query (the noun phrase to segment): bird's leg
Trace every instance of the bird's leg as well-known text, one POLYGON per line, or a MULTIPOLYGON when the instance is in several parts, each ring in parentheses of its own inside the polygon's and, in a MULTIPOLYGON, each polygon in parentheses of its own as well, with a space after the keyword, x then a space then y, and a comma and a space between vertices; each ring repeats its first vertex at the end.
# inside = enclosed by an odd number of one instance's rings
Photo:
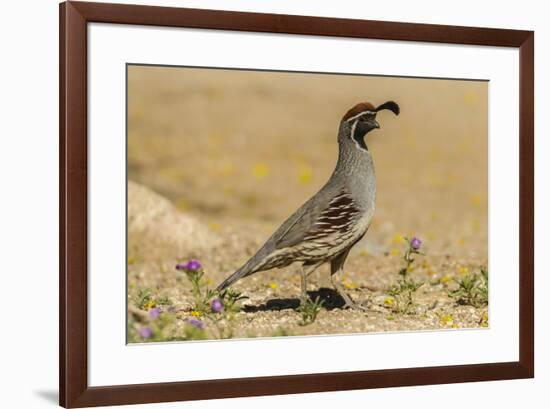
POLYGON ((308 298, 307 291, 307 272, 304 266, 302 264, 301 269, 301 303, 302 305, 306 302, 308 298))
POLYGON ((335 289, 338 293, 345 301, 345 307, 352 309, 364 311, 368 309, 367 308, 357 303, 347 294, 342 285, 337 275, 344 270, 340 269, 331 275, 331 281, 335 289))
POLYGON ((301 304, 305 303, 308 299, 307 290, 307 277, 312 273, 319 267, 320 263, 318 264, 302 264, 301 267, 301 304))
POLYGON ((347 294, 342 285, 338 277, 338 276, 344 269, 344 264, 346 259, 349 252, 349 249, 335 257, 331 262, 331 281, 335 289, 344 300, 345 302, 345 306, 349 308, 354 309, 366 311, 366 308, 359 304, 353 301, 353 299, 347 294))

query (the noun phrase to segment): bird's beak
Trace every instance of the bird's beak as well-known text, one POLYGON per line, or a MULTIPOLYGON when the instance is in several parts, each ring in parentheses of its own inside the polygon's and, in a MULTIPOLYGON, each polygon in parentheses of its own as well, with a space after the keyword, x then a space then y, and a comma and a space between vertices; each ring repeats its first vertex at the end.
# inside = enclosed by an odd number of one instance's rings
POLYGON ((380 124, 374 119, 373 118, 370 122, 373 129, 380 129, 380 124))

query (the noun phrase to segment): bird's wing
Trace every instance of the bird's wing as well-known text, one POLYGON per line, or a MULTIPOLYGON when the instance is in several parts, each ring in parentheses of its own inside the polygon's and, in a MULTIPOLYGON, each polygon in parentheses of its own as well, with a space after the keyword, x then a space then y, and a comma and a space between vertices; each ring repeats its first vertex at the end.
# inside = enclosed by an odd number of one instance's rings
POLYGON ((307 202, 292 216, 281 226, 278 232, 274 234, 275 244, 275 248, 280 248, 291 247, 301 242, 311 240, 319 239, 340 231, 345 231, 353 222, 356 216, 359 212, 352 198, 346 190, 342 189, 330 193, 321 191, 307 202))

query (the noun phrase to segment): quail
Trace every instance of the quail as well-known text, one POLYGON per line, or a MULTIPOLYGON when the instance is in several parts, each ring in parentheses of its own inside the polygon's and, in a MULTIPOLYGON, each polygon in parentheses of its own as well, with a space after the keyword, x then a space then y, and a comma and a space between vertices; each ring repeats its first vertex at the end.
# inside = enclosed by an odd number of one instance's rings
POLYGON ((373 158, 365 142, 365 136, 371 131, 380 127, 376 119, 377 113, 382 110, 390 110, 397 116, 400 111, 398 104, 393 101, 389 101, 375 108, 371 103, 365 102, 357 104, 344 115, 340 123, 338 134, 339 153, 336 166, 331 176, 324 186, 281 225, 252 258, 218 286, 217 291, 222 291, 240 279, 261 271, 285 267, 295 262, 301 263, 301 280, 302 302, 307 299, 307 276, 325 262, 330 262, 331 280, 334 287, 349 308, 362 309, 344 290, 338 276, 352 247, 366 234, 374 214, 376 193, 376 179, 373 158))

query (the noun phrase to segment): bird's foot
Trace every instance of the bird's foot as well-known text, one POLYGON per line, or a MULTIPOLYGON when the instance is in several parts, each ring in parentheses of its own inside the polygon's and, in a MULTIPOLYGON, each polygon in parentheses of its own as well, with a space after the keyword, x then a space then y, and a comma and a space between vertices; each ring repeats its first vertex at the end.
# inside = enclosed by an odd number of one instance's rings
POLYGON ((368 311, 368 307, 362 303, 358 303, 351 300, 351 299, 348 301, 347 299, 346 301, 343 308, 347 309, 351 309, 357 311, 366 312, 368 311))
POLYGON ((334 278, 334 274, 331 278, 332 278, 332 282, 335 289, 342 298, 344 300, 344 304, 343 308, 347 309, 351 309, 359 311, 364 311, 364 312, 368 311, 367 307, 360 303, 355 302, 347 293, 342 286, 342 285, 338 280, 334 278))

